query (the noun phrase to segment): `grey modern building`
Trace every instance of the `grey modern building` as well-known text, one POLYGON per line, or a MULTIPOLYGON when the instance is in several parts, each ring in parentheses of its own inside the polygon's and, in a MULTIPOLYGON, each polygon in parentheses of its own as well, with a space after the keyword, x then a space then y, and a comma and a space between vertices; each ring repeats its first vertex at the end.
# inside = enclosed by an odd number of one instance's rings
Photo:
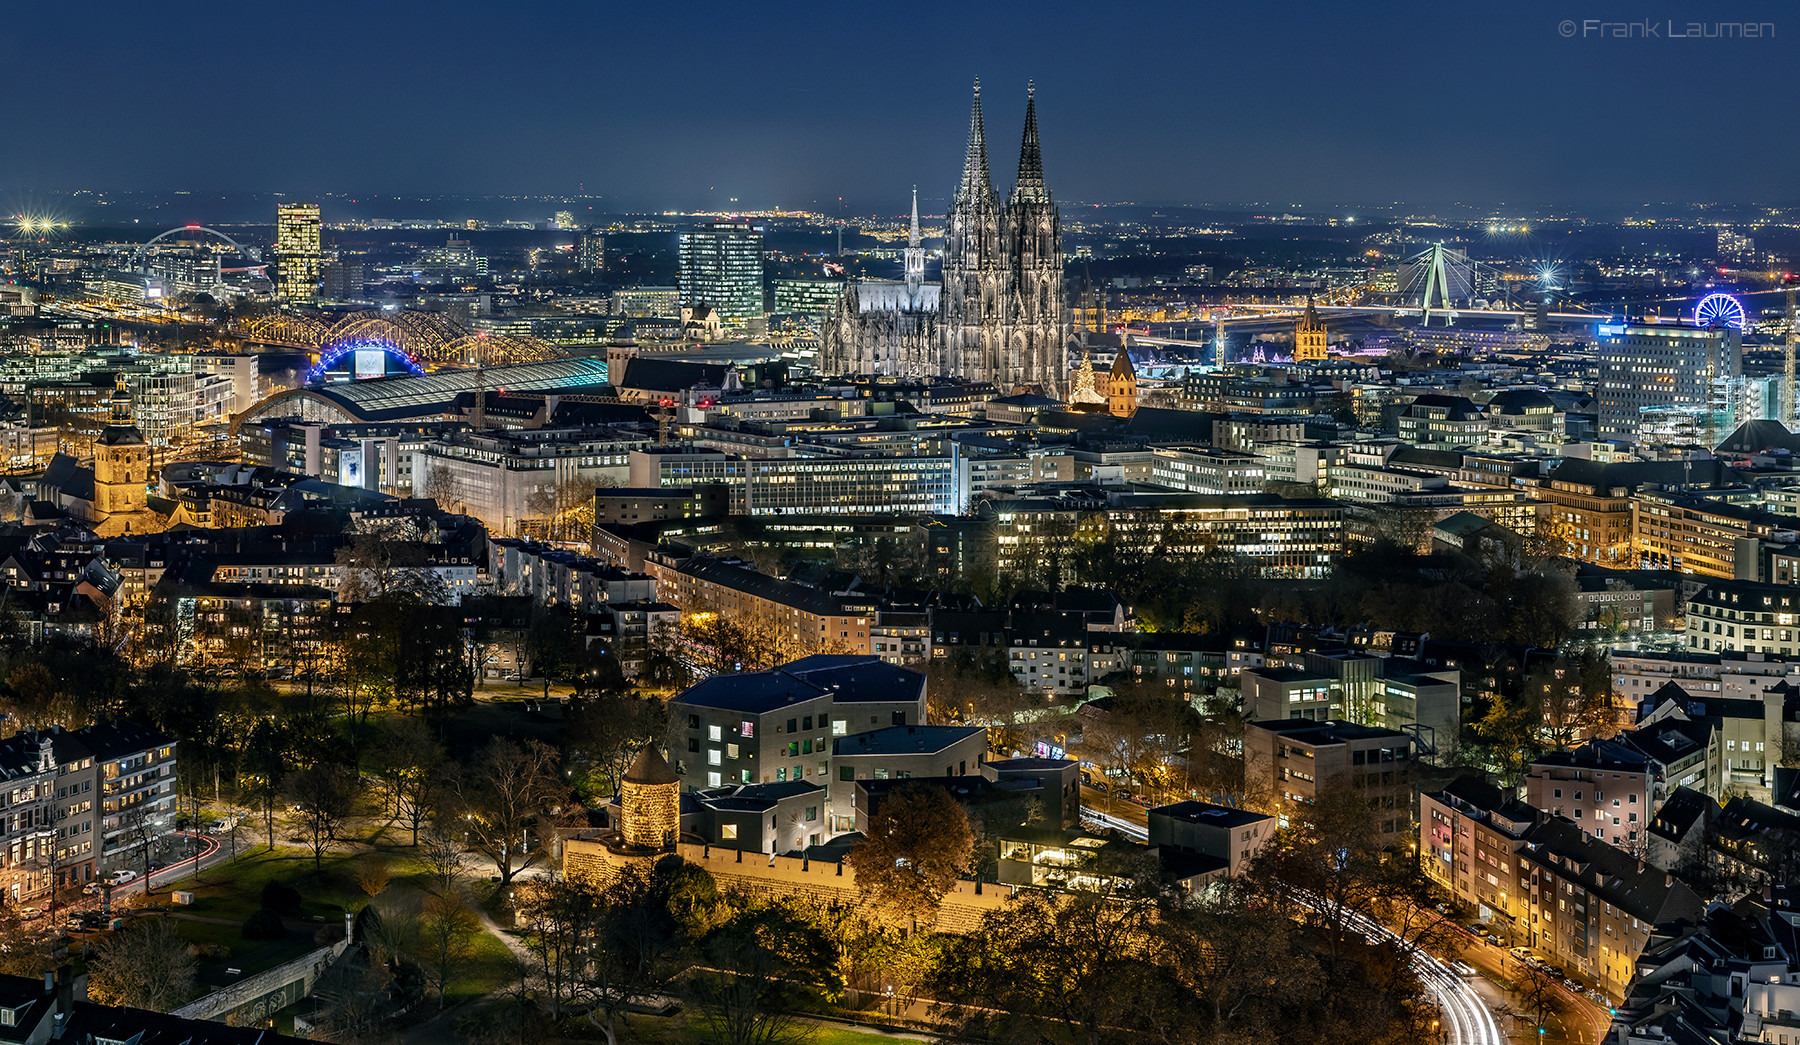
POLYGON ((1680 414, 1703 418, 1710 412, 1725 418, 1720 436, 1737 427, 1728 417, 1733 394, 1729 382, 1742 377, 1742 346, 1737 330, 1724 326, 1707 329, 1679 323, 1654 324, 1626 323, 1601 326, 1599 381, 1596 390, 1599 437, 1605 441, 1640 442, 1646 427, 1680 414))
POLYGON ((681 306, 688 308, 705 305, 716 311, 727 327, 742 327, 764 318, 764 303, 761 229, 743 222, 717 222, 702 225, 679 237, 679 285, 681 306))

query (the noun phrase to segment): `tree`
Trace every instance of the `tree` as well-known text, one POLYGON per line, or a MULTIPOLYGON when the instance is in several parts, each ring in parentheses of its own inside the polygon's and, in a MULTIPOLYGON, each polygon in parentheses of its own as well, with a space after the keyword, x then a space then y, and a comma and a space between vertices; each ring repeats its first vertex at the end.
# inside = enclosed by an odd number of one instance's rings
POLYGON ((361 853, 357 860, 356 869, 358 885, 365 894, 373 898, 387 889, 390 879, 390 868, 387 858, 381 853, 374 851, 361 853))
POLYGON ((462 844, 444 824, 434 820, 427 828, 420 849, 420 856, 427 866, 437 895, 447 895, 453 892, 466 874, 466 857, 462 844))
POLYGON ((479 919, 459 894, 441 893, 427 896, 422 903, 419 922, 417 956, 439 998, 440 1011, 445 1008, 448 982, 472 953, 474 939, 481 929, 479 919))
POLYGON ((580 700, 571 706, 571 734, 570 747, 573 761, 587 765, 599 782, 598 794, 608 795, 616 793, 624 775, 647 739, 663 735, 667 717, 666 705, 661 701, 633 695, 604 695, 580 700))
POLYGON ((428 725, 415 718, 388 719, 372 751, 373 762, 396 819, 410 830, 414 847, 418 846, 421 829, 440 803, 445 785, 447 761, 443 746, 428 725))
POLYGON ((186 1002, 194 991, 196 962, 171 921, 164 919, 144 919, 104 940, 89 964, 89 995, 91 1000, 104 1004, 167 1012, 186 1002))
POLYGON ((472 847, 494 862, 505 889, 518 872, 534 864, 549 848, 541 843, 536 849, 526 849, 526 831, 567 801, 568 790, 562 783, 556 750, 532 739, 521 744, 497 738, 484 747, 456 784, 456 805, 470 833, 472 847), (515 865, 515 853, 524 857, 515 865))
POLYGON ((322 763, 296 772, 288 781, 288 795, 295 805, 315 858, 315 871, 322 870, 322 853, 327 846, 336 840, 336 835, 352 811, 358 783, 357 774, 350 767, 333 763, 322 763))
POLYGON ((258 721, 245 744, 245 767, 247 778, 247 796, 262 805, 268 848, 274 849, 273 809, 275 801, 283 792, 286 776, 285 745, 278 729, 272 720, 264 718, 258 721))
POLYGON ((840 993, 836 954, 830 940, 803 907, 805 900, 751 901, 699 943, 697 964, 688 981, 688 993, 708 1038, 724 1045, 788 1045, 804 1040, 812 1028, 795 1014, 840 993))
POLYGON ((1126 902, 1101 893, 1081 892, 1064 895, 1022 889, 1000 909, 985 915, 978 932, 949 940, 930 982, 931 994, 940 1001, 932 1011, 958 1038, 1007 1042, 1080 1042, 1089 1045, 1128 1039, 1152 1029, 1162 1008, 1176 1000, 1165 970, 1157 960, 1156 903, 1126 902))
POLYGON ((429 550, 416 524, 411 519, 375 519, 361 521, 337 556, 340 573, 337 595, 338 602, 351 604, 391 599, 409 600, 441 605, 448 600, 448 591, 443 578, 430 564, 429 550))
POLYGON ((962 807, 941 787, 914 785, 895 790, 870 820, 866 838, 849 851, 846 860, 855 873, 859 891, 890 915, 917 923, 923 916, 929 920, 943 897, 969 867, 974 849, 974 836, 962 807))

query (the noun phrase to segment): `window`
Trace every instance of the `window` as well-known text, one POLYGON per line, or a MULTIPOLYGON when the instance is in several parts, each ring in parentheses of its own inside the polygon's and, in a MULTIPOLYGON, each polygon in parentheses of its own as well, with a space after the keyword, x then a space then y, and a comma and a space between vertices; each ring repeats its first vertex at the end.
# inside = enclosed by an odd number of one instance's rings
POLYGON ((818 806, 810 806, 805 809, 804 821, 809 822, 816 822, 818 818, 818 806))
POLYGON ((834 719, 831 724, 831 731, 833 736, 843 736, 847 735, 847 720, 843 719, 834 719))
POLYGON ((1562 793, 1562 789, 1556 788, 1554 791, 1554 798, 1559 799, 1563 797, 1562 793))
POLYGON ((855 780, 854 771, 854 767, 849 765, 844 765, 839 767, 839 780, 848 782, 855 780))
POLYGON ((747 738, 755 738, 755 723, 751 720, 743 720, 740 724, 739 730, 742 737, 747 738))
POLYGON ((708 787, 717 787, 722 786, 722 775, 717 772, 711 772, 707 774, 708 787))
POLYGON ((813 728, 813 716, 805 716, 803 720, 803 729, 810 732, 813 728))
POLYGON ((708 739, 713 742, 718 742, 722 740, 722 727, 718 725, 710 725, 708 728, 708 739))
POLYGON ((794 718, 791 718, 786 721, 786 731, 789 733, 797 732, 798 720, 794 718))
POLYGON ((698 738, 688 738, 688 752, 698 752, 700 749, 698 738))
POLYGON ((739 746, 736 744, 728 744, 726 747, 726 757, 733 759, 739 758, 739 746))
POLYGON ((693 729, 700 729, 700 722, 697 715, 688 715, 688 728, 693 729))
POLYGON ((720 835, 721 841, 735 841, 738 837, 738 826, 734 824, 722 824, 720 827, 720 835))
POLYGON ((721 750, 717 748, 710 748, 708 751, 708 764, 715 766, 721 765, 721 750))

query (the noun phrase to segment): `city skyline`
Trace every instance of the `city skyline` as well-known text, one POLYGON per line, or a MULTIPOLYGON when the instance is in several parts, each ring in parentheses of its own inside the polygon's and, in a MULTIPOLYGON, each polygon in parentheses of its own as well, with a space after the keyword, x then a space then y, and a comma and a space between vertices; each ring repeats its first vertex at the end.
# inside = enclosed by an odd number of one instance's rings
POLYGON ((20 115, 14 140, 30 142, 0 174, 0 195, 129 189, 422 195, 503 193, 598 196, 610 210, 832 208, 842 195, 852 213, 898 212, 915 184, 928 207, 950 190, 968 84, 981 77, 993 119, 1016 125, 1034 79, 1060 200, 1317 206, 1349 200, 1537 206, 1555 203, 1607 205, 1665 200, 1782 204, 1793 196, 1781 177, 1800 147, 1760 133, 1794 93, 1793 53, 1773 4, 1717 12, 1750 39, 1669 39, 1675 21, 1636 11, 1643 32, 1547 5, 1380 17, 1304 2, 1275 11, 1163 6, 1092 14, 1064 4, 955 10, 925 8, 877 27, 716 7, 697 8, 680 24, 659 13, 541 4, 532 11, 541 32, 497 33, 467 17, 419 18, 407 9, 355 10, 356 32, 332 30, 348 9, 327 7, 309 28, 257 12, 168 24, 126 7, 80 28, 53 10, 23 11, 6 59, 23 82, 57 81, 56 103, 20 115), (1723 96, 1693 87, 1710 70, 1730 71, 1723 96), (144 109, 106 101, 156 83, 144 109), (1670 146, 1696 150, 1694 162, 1668 162, 1670 146))

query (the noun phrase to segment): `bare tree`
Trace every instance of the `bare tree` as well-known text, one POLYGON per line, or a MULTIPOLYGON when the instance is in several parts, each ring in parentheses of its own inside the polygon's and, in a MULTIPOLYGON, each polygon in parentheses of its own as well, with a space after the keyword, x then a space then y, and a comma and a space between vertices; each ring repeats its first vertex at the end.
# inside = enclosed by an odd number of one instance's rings
POLYGON ((472 848, 494 861, 504 889, 518 873, 533 864, 545 853, 546 845, 529 848, 527 832, 561 809, 569 794, 562 782, 556 750, 532 739, 520 744, 497 738, 487 745, 457 781, 456 804, 469 834, 472 848))
POLYGON ((115 934, 99 945, 98 953, 89 961, 89 998, 100 1003, 166 1012, 186 1002, 194 991, 196 962, 172 923, 165 919, 145 919, 132 927, 115 934))
POLYGON ((446 1005, 448 983, 471 954, 473 941, 480 930, 480 921, 460 895, 450 892, 427 896, 421 906, 416 956, 427 973, 438 996, 440 1012, 446 1005))
POLYGON ((358 779, 354 769, 339 764, 324 763, 298 771, 288 780, 288 794, 298 809, 299 816, 315 858, 315 870, 322 869, 322 854, 329 844, 336 841, 336 835, 352 811, 358 779))

